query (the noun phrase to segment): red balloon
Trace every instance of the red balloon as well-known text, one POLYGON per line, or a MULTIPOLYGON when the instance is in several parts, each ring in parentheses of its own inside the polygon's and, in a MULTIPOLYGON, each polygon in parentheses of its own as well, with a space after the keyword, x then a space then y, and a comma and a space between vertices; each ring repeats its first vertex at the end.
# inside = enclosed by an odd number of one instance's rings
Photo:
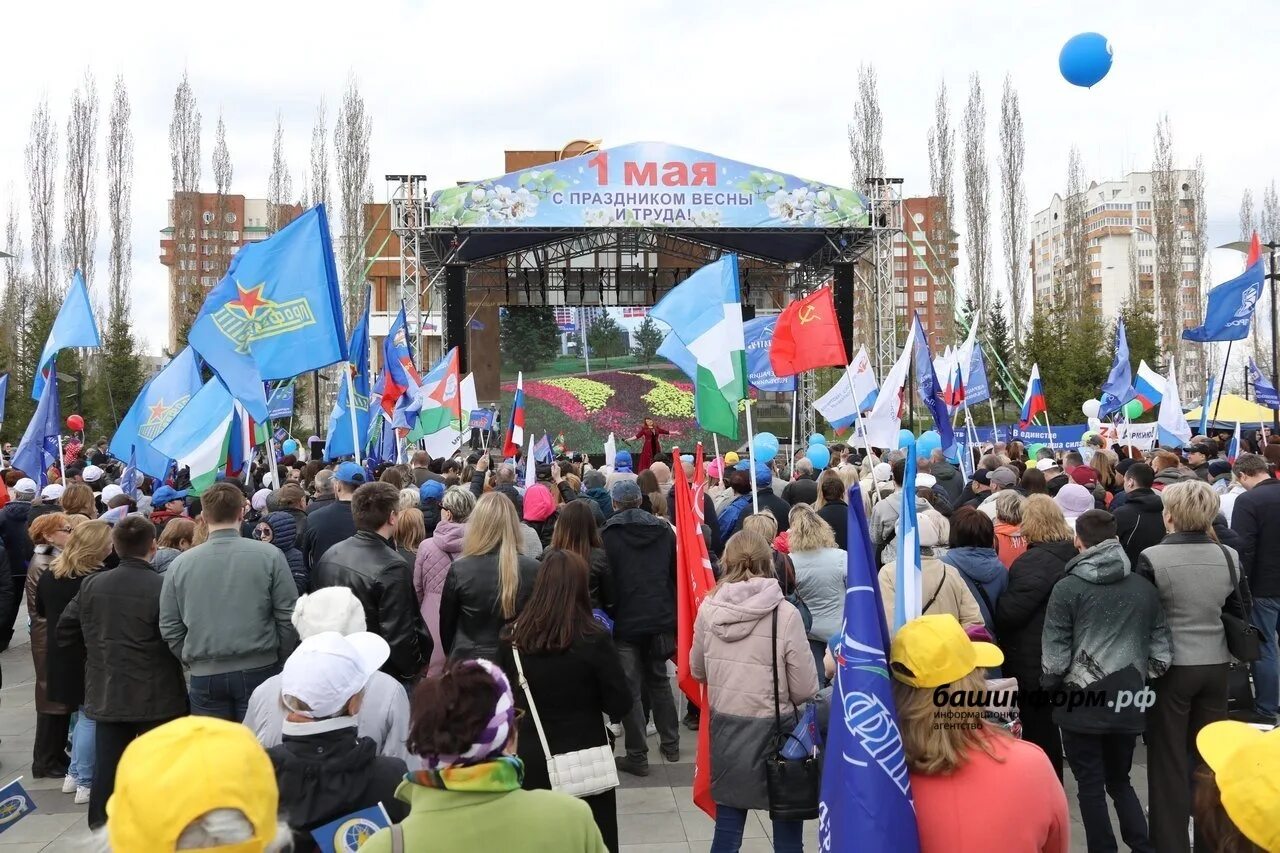
POLYGON ((84 430, 84 419, 78 414, 73 414, 67 417, 66 422, 68 429, 75 432, 80 432, 84 430))

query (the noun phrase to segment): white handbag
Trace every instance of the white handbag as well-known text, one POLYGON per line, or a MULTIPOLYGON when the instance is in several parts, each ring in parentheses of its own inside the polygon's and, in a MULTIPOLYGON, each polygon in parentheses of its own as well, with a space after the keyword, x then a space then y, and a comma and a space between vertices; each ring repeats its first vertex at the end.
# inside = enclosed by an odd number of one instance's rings
POLYGON ((513 646, 512 651, 517 670, 519 683, 525 695, 546 761, 549 780, 553 790, 581 798, 599 794, 620 786, 612 747, 607 743, 599 746, 558 754, 552 754, 532 695, 524 673, 519 652, 513 646))

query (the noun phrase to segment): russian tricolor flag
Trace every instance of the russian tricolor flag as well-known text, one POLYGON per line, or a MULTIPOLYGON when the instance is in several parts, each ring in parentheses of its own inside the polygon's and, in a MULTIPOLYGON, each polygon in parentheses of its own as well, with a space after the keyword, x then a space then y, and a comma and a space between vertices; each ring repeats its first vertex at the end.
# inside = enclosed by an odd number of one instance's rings
POLYGON ((1136 399, 1142 403, 1144 412, 1156 407, 1161 403, 1166 380, 1153 370, 1143 359, 1139 365, 1133 384, 1136 399))
POLYGON ((1230 464, 1234 465, 1240 453, 1241 437, 1241 423, 1237 421, 1234 433, 1227 447, 1227 460, 1230 464))
POLYGON ((1038 364, 1033 364, 1028 383, 1026 394, 1021 409, 1019 426, 1025 428, 1038 416, 1047 412, 1047 406, 1042 386, 1038 364))
POLYGON ((522 371, 518 376, 512 411, 507 428, 503 451, 503 456, 507 458, 513 458, 524 449, 524 430, 525 420, 522 371))
POLYGON ((957 362, 954 372, 946 389, 945 396, 947 405, 953 408, 957 408, 961 406, 965 403, 966 395, 966 391, 961 369, 961 365, 957 362))

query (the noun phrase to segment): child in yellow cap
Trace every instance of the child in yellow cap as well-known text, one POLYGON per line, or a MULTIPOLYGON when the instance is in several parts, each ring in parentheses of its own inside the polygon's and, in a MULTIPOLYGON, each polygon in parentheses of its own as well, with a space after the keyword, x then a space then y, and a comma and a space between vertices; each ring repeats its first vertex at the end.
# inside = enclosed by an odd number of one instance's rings
POLYGON ((1280 853, 1280 730, 1274 728, 1268 731, 1239 721, 1220 721, 1204 726, 1197 735, 1197 746, 1211 772, 1198 772, 1195 802, 1195 824, 1211 850, 1246 850, 1249 842, 1268 853, 1280 853))

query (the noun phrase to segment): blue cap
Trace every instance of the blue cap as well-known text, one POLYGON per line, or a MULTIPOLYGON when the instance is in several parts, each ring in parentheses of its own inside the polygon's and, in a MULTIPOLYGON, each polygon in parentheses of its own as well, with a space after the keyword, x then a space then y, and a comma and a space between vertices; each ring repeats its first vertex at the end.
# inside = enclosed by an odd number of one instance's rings
POLYGON ((632 467, 632 458, 630 452, 624 450, 616 452, 614 468, 617 471, 630 471, 632 467))
POLYGON ((428 480, 419 487, 419 495, 421 500, 425 501, 430 499, 441 500, 445 492, 445 487, 443 483, 433 480, 428 480))
POLYGON ((177 490, 169 486, 165 485, 155 490, 152 496, 152 502, 153 506, 162 507, 167 503, 176 500, 182 500, 186 498, 189 493, 185 490, 177 490))
MULTIPOLYGON (((757 462, 755 473, 755 484, 758 486, 770 485, 772 482, 772 472, 766 463, 757 462)), ((751 468, 749 459, 744 459, 733 466, 733 470, 747 471, 751 468)))
POLYGON ((610 489, 610 494, 612 501, 622 504, 636 503, 642 500, 642 493, 636 481, 629 479, 623 479, 615 482, 610 489))
POLYGON ((367 474, 362 466, 352 461, 347 461, 340 464, 335 471, 334 476, 336 480, 345 484, 354 485, 359 485, 368 482, 367 474))

